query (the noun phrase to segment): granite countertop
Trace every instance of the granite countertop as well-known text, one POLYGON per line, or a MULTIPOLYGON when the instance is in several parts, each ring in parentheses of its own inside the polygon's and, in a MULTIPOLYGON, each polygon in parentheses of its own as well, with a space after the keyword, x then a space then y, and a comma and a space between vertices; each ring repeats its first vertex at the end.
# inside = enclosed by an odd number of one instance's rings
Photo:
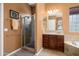
POLYGON ((64 35, 64 33, 55 33, 51 32, 47 32, 42 34, 54 35, 64 35))

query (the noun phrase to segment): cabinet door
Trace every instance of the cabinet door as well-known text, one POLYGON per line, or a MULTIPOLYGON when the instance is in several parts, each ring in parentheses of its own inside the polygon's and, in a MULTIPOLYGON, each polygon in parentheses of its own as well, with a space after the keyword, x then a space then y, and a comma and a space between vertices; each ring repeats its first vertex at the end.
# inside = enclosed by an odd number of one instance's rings
POLYGON ((53 49, 56 49, 56 44, 57 46, 56 41, 56 35, 49 35, 49 47, 53 49))
POLYGON ((64 51, 64 36, 62 35, 58 35, 57 38, 57 49, 61 51, 64 51))
POLYGON ((48 35, 43 35, 43 46, 44 48, 48 48, 49 46, 48 47, 49 44, 48 35))

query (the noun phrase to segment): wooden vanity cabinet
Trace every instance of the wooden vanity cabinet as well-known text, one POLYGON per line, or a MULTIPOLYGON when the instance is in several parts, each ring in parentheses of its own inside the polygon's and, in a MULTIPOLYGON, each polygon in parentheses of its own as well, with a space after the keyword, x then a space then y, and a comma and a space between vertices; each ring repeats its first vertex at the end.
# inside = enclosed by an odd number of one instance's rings
POLYGON ((52 35, 54 36, 50 35, 48 36, 49 40, 49 48, 54 49, 56 49, 56 35, 52 35))
POLYGON ((44 34, 43 37, 43 47, 46 48, 53 49, 57 50, 65 52, 64 51, 64 35, 50 35, 44 34))

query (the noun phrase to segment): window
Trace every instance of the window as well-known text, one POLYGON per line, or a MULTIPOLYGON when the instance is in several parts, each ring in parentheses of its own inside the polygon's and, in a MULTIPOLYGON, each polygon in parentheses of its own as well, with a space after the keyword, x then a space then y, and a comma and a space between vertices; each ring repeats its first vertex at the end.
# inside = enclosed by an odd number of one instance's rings
POLYGON ((74 15, 70 15, 69 18, 69 24, 70 32, 79 32, 79 14, 72 14, 74 15))
POLYGON ((69 19, 69 31, 72 32, 79 32, 79 7, 77 6, 78 7, 74 7, 70 8, 70 12, 69 19))

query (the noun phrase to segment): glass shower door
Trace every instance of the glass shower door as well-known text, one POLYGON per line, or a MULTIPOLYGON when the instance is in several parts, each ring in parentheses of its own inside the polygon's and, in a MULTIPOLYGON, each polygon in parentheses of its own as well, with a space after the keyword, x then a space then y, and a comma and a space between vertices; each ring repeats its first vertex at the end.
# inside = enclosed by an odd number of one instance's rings
POLYGON ((24 40, 24 44, 22 44, 26 47, 34 48, 34 20, 32 16, 25 16, 23 22, 23 31, 24 35, 23 33, 24 40))

